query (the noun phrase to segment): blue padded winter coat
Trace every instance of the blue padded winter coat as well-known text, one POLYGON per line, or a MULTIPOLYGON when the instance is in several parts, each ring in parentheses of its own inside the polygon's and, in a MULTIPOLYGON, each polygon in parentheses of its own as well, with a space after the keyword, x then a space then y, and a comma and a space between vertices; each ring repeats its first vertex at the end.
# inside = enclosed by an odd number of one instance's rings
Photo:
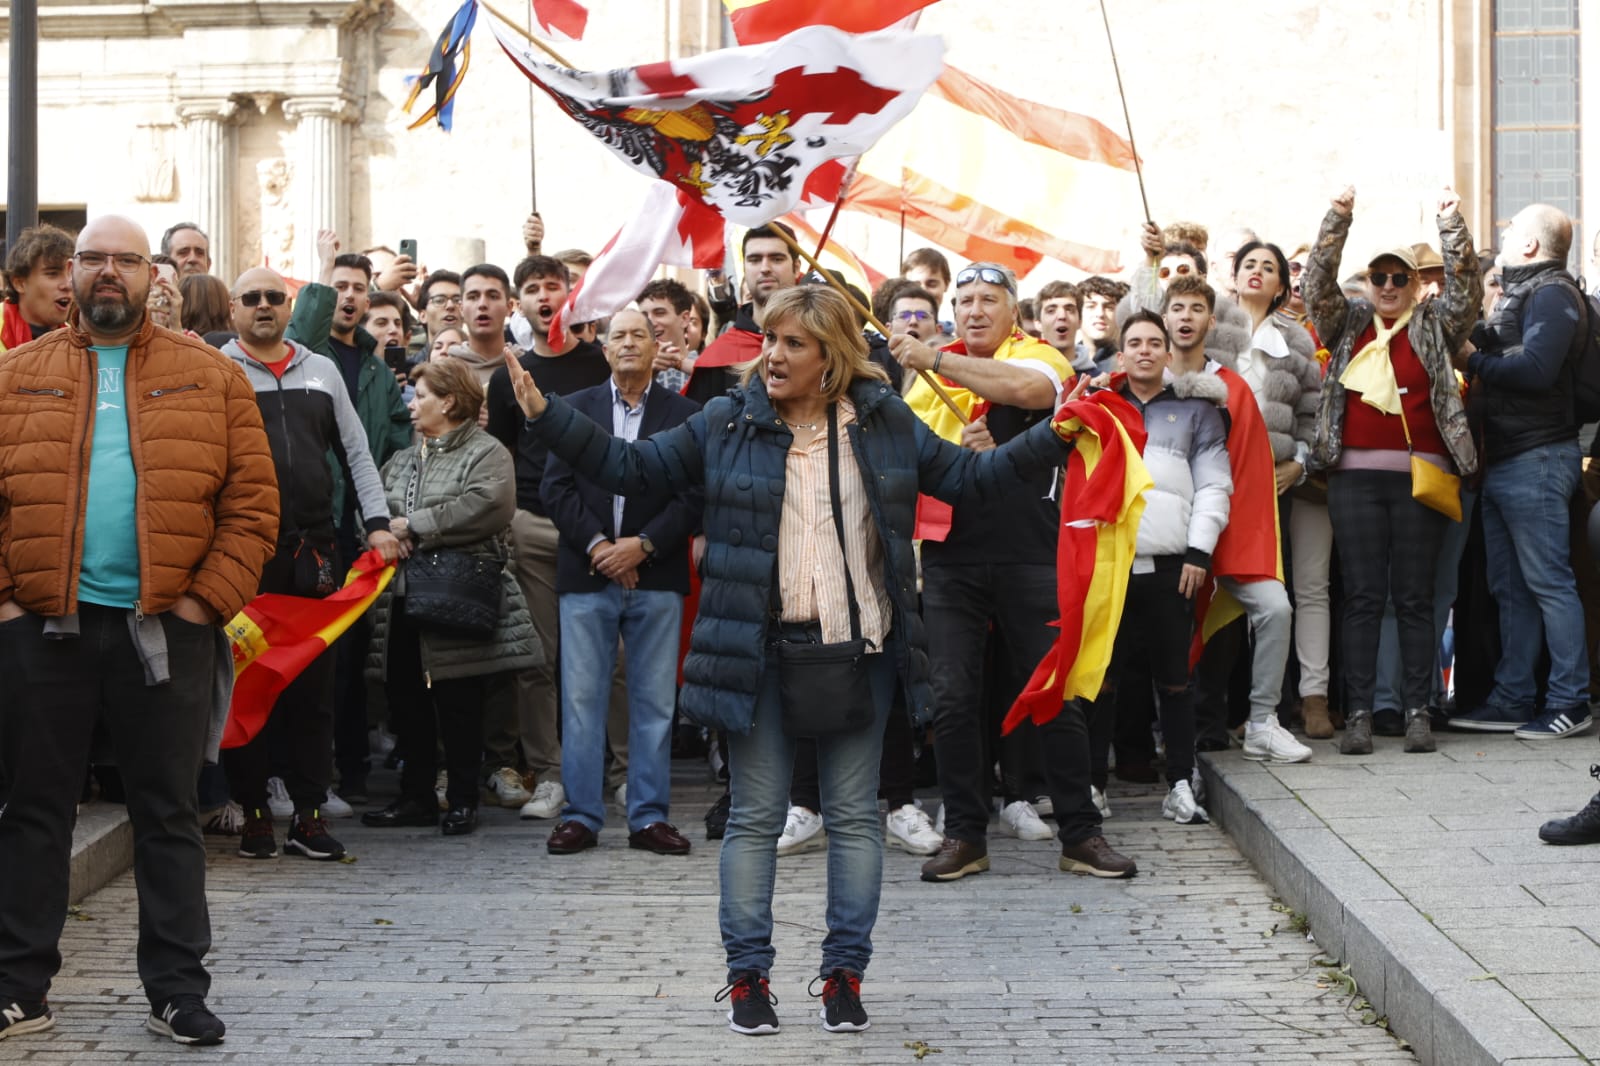
MULTIPOLYGON (((654 489, 671 492, 705 484, 703 527, 707 540, 699 611, 693 626, 679 706, 695 722, 744 734, 750 732, 764 665, 788 454, 792 439, 758 379, 708 403, 681 425, 632 444, 609 435, 558 397, 550 396, 547 410, 527 425, 581 475, 625 496, 654 489)), ((886 383, 863 378, 849 389, 857 419, 848 429, 886 561, 883 579, 894 607, 888 653, 894 654, 913 718, 921 724, 930 720, 932 704, 925 634, 917 602, 912 537, 918 491, 960 507, 988 507, 1009 491, 1030 491, 1026 479, 1064 462, 1071 449, 1045 420, 1000 448, 978 454, 936 437, 886 383)))

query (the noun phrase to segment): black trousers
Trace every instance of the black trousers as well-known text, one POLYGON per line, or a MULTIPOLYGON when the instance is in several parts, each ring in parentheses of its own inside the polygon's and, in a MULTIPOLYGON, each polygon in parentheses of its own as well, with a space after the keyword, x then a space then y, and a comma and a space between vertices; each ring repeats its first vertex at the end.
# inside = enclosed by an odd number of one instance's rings
MULTIPOLYGON (((232 798, 248 812, 255 809, 267 811, 267 778, 281 775, 296 812, 306 812, 324 805, 332 779, 334 700, 336 652, 332 647, 317 657, 279 696, 264 728, 249 744, 222 753, 232 798)), ((306 595, 295 583, 295 559, 282 549, 265 565, 259 591, 306 595)))
POLYGON ((1351 710, 1373 709, 1380 627, 1387 599, 1393 597, 1401 658, 1401 688, 1405 709, 1428 707, 1436 658, 1433 613, 1434 571, 1448 518, 1411 498, 1411 476, 1393 471, 1336 471, 1329 476, 1329 512, 1340 561, 1344 600, 1341 633, 1346 706, 1351 710))
MULTIPOLYGON (((334 733, 335 763, 342 786, 346 788, 364 787, 369 768, 368 706, 364 670, 372 629, 368 614, 364 614, 335 643, 332 650, 335 658, 334 733)), ((338 532, 338 548, 342 572, 348 571, 349 566, 363 549, 356 536, 360 517, 348 513, 338 532)))
MULTIPOLYGON (((1194 767, 1195 728, 1193 691, 1189 684, 1188 657, 1193 621, 1193 603, 1178 591, 1182 557, 1158 558, 1155 572, 1131 575, 1109 675, 1115 683, 1129 673, 1129 665, 1146 664, 1157 690, 1157 707, 1163 729, 1168 784, 1188 779, 1194 767)), ((1123 698, 1120 688, 1097 699, 1091 724, 1093 781, 1103 789, 1106 778, 1107 755, 1123 698)), ((1128 692, 1129 704, 1143 712, 1148 703, 1143 693, 1128 692)))
MULTIPOLYGON (((931 661, 935 710, 935 747, 948 837, 974 842, 985 841, 989 815, 986 785, 993 759, 987 740, 988 705, 984 697, 984 650, 991 624, 998 631, 1005 654, 997 665, 996 703, 1003 715, 1054 642, 1056 631, 1051 624, 1057 617, 1055 566, 1035 564, 992 564, 961 566, 927 566, 924 570, 923 608, 931 661)), ((1056 718, 1039 730, 1046 789, 1052 801, 1062 843, 1070 845, 1100 834, 1100 817, 1090 798, 1088 734, 1081 708, 1070 702, 1056 718)))
POLYGON ((430 688, 424 678, 420 655, 418 629, 405 613, 400 600, 394 600, 390 614, 385 691, 402 761, 401 796, 431 805, 441 742, 448 779, 447 800, 451 807, 478 807, 480 770, 483 762, 482 723, 488 676, 433 680, 430 688))
POLYGON ((67 913, 72 830, 96 724, 102 722, 121 773, 134 837, 134 867, 139 906, 138 973, 152 1004, 180 994, 206 995, 210 980, 202 961, 212 942, 205 890, 206 854, 197 812, 196 787, 210 721, 213 674, 218 650, 216 630, 162 615, 172 681, 149 687, 128 629, 126 610, 80 604, 78 638, 45 639, 42 619, 31 614, 0 625, 0 672, 8 688, 0 707, 0 744, 10 777, 8 800, 0 826, 0 1002, 43 1000, 61 963, 59 941, 67 913))

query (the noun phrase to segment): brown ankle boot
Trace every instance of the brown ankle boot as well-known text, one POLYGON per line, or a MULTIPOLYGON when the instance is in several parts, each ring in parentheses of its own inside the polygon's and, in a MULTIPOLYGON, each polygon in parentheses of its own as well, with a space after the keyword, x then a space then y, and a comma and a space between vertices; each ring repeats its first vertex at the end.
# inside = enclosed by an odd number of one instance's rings
POLYGON ((1372 754, 1373 750, 1372 739, 1372 712, 1368 710, 1356 710, 1348 715, 1345 732, 1340 745, 1340 752, 1347 755, 1372 754))
POLYGON ((1427 708, 1414 708, 1406 711, 1406 726, 1404 751, 1410 753, 1426 753, 1436 751, 1436 743, 1431 731, 1430 715, 1427 708))
POLYGON ((1305 736, 1312 739, 1326 739, 1334 736, 1334 727, 1330 717, 1328 701, 1326 695, 1310 695, 1303 698, 1302 706, 1303 727, 1305 736))

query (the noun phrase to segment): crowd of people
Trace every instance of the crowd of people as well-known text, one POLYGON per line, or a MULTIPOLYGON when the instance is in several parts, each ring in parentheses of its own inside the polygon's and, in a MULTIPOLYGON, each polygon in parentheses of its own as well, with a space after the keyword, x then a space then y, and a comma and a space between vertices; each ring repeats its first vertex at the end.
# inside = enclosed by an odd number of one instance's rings
MULTIPOLYGON (((471 834, 486 803, 550 825, 545 850, 560 857, 598 847, 609 818, 627 826, 629 848, 682 857, 694 846, 672 819, 673 753, 704 755, 728 787, 703 820, 720 853, 730 1027, 748 1036, 774 1033, 772 899, 777 858, 828 847, 828 930, 818 974, 824 1028, 858 1031, 886 845, 918 857, 922 881, 948 883, 989 870, 988 833, 1059 842, 1061 872, 1128 879, 1138 866, 1105 839, 1117 781, 1165 785, 1162 815, 1185 827, 1209 821, 1195 754, 1238 746, 1246 760, 1290 763, 1361 755, 1392 736, 1407 754, 1435 752, 1441 728, 1556 742, 1589 731, 1600 577, 1583 534, 1600 482, 1582 448, 1578 378, 1593 328, 1569 262, 1572 220, 1542 204, 1516 214, 1492 255, 1480 254, 1449 190, 1438 199, 1438 241, 1345 256, 1356 193, 1334 196, 1313 239, 1288 251, 1250 231, 1146 223, 1130 276, 1049 282, 1024 299, 1011 270, 918 248, 871 294, 803 270, 781 223, 746 232, 737 273, 652 281, 627 309, 552 337, 551 324, 591 260, 577 249, 546 254, 542 218, 525 220, 521 262, 429 269, 383 246, 355 253, 324 231, 317 279, 297 283, 263 267, 220 281, 198 225, 173 225, 154 251, 137 224, 107 215, 74 234, 39 225, 8 248, 0 334, 0 662, 14 682, 0 722, 0 855, 38 875, 0 880, 0 1039, 48 1028, 73 816, 89 766, 130 808, 140 892, 139 962, 153 1031, 184 1043, 217 1043, 226 1029, 207 1007, 204 831, 234 836, 244 859, 293 855, 341 859, 336 819, 471 834), (1054 641, 1064 469, 1077 429, 1059 411, 1092 397, 1143 421, 1149 478, 1119 627, 1102 691, 1003 735, 999 724, 1054 641), (250 742, 217 753, 232 661, 222 626, 259 592, 326 598, 369 549, 398 572, 367 615, 296 677, 250 742), (838 727, 796 693, 793 647, 858 644, 862 720, 838 727), (399 767, 398 794, 375 793, 374 765, 399 767), (938 802, 915 798, 922 772, 937 782, 938 802)), ((1600 799, 1539 831, 1549 843, 1600 843, 1600 799)))

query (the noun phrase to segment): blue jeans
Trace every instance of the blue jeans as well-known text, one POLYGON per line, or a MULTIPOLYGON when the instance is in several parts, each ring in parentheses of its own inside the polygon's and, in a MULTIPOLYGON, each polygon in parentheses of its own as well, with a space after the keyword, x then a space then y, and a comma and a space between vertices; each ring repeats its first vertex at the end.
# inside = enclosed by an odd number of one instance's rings
MULTIPOLYGON (((1460 562, 1470 533, 1472 512, 1478 498, 1476 491, 1463 487, 1461 491, 1462 522, 1447 524, 1437 558, 1434 579, 1433 617, 1436 651, 1436 658, 1432 678, 1430 706, 1436 708, 1441 706, 1443 696, 1440 663, 1437 653, 1458 591, 1460 562)), ((1402 668, 1397 621, 1392 596, 1387 601, 1381 627, 1374 710, 1404 710, 1401 689, 1402 668)))
POLYGON ((670 784, 670 728, 675 703, 677 663, 683 596, 671 591, 626 590, 613 582, 600 592, 559 595, 562 735, 561 764, 567 803, 561 817, 576 820, 598 833, 605 821, 604 768, 607 718, 619 638, 625 647, 629 744, 627 824, 632 832, 668 819, 670 784))
POLYGON ((1570 501, 1581 476, 1580 448, 1576 441, 1540 446, 1486 467, 1481 498, 1490 591, 1498 605, 1502 650, 1488 704, 1519 713, 1535 708, 1537 667, 1541 648, 1548 645, 1551 662, 1545 702, 1546 709, 1565 709, 1587 705, 1589 675, 1584 616, 1570 559, 1570 501))
MULTIPOLYGON (((753 728, 748 735, 728 735, 731 807, 720 859, 721 893, 719 919, 731 981, 736 973, 753 969, 767 976, 774 960, 772 902, 776 865, 776 845, 785 823, 795 759, 795 741, 782 730, 780 685, 776 660, 769 651, 756 703, 753 728)), ((877 804, 880 758, 885 725, 894 695, 896 671, 892 652, 873 656, 870 668, 875 710, 874 724, 861 731, 816 739, 822 814, 829 838, 826 923, 829 930, 822 944, 822 975, 840 967, 862 975, 872 954, 871 933, 877 917, 882 875, 883 839, 877 804)))

